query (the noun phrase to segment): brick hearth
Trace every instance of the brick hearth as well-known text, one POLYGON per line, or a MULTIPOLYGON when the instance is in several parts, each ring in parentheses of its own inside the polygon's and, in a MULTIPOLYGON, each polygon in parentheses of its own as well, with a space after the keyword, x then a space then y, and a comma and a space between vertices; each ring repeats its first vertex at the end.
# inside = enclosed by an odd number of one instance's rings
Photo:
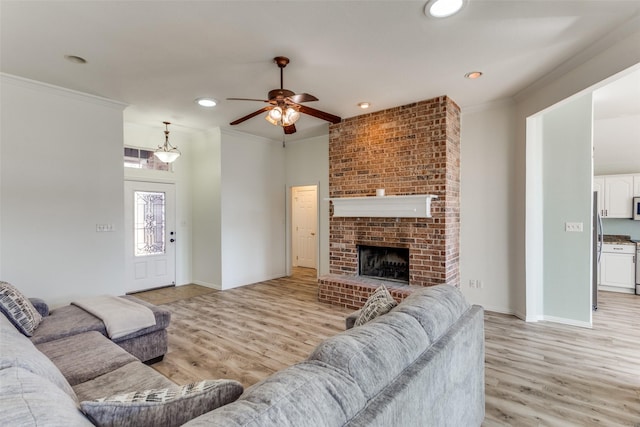
POLYGON ((402 247, 410 250, 409 286, 399 286, 393 283, 388 284, 393 295, 399 302, 416 286, 429 286, 445 283, 459 285, 459 263, 460 109, 450 98, 445 96, 348 119, 330 127, 329 144, 329 190, 331 198, 365 196, 375 196, 376 188, 384 188, 387 195, 433 194, 439 197, 432 201, 432 218, 364 218, 330 217, 330 274, 319 278, 319 300, 355 309, 361 307, 371 291, 379 285, 379 281, 358 277, 358 245, 402 247))

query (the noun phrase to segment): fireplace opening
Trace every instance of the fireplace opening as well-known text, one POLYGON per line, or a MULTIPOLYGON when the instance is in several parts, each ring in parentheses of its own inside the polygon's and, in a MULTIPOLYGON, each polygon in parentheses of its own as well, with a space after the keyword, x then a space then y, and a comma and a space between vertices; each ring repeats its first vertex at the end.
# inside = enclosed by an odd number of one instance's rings
POLYGON ((409 284, 409 248, 382 247, 358 245, 358 269, 359 275, 374 278, 393 281, 405 284, 409 284))

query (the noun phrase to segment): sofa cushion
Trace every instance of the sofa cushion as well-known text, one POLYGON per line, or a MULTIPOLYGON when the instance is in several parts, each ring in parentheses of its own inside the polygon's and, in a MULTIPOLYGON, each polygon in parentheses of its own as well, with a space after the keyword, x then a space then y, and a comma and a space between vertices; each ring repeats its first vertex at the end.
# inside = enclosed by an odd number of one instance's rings
POLYGON ((96 317, 78 307, 69 305, 51 310, 49 316, 45 317, 34 333, 31 339, 34 344, 38 344, 90 331, 97 331, 106 336, 106 329, 102 321, 96 317))
POLYGON ((20 333, 9 321, 5 316, 0 314, 0 369, 3 370, 14 367, 23 369, 43 378, 49 381, 69 396, 72 400, 76 401, 76 395, 71 387, 55 364, 36 348, 28 338, 20 333))
POLYGON ((152 368, 138 361, 135 361, 88 381, 78 384, 73 387, 79 401, 95 400, 102 397, 126 393, 135 390, 158 389, 176 386, 176 384, 152 368))
POLYGON ((42 316, 38 312, 30 301, 16 288, 12 285, 6 282, 0 281, 0 310, 21 332, 27 336, 31 336, 42 320, 42 316))
POLYGON ((320 362, 304 362, 274 373, 269 377, 245 390, 244 394, 236 401, 192 420, 185 426, 221 426, 282 427, 298 427, 307 425, 342 426, 350 419, 366 404, 366 400, 354 380, 340 371, 320 362))
POLYGON ((371 398, 387 385, 421 354, 429 347, 431 341, 419 323, 413 317, 393 311, 361 326, 345 331, 326 340, 315 348, 308 360, 318 360, 343 371, 355 380, 367 398, 371 398))
POLYGON ((381 285, 369 296, 354 322, 354 326, 360 326, 370 321, 379 316, 388 312, 398 304, 393 298, 385 286, 381 285))
POLYGON ((81 403, 81 408, 97 426, 118 426, 153 427, 161 425, 166 427, 182 425, 189 420, 226 404, 234 401, 242 394, 243 388, 239 382, 231 380, 206 380, 179 387, 174 387, 133 392, 99 399, 95 401, 86 401, 81 403))
POLYGON ((53 427, 82 426, 92 426, 90 422, 82 413, 73 399, 53 384, 43 377, 18 367, 12 367, 0 370, 0 418, 2 425, 11 426, 49 426, 53 427))
POLYGON ((60 370, 71 386, 90 380, 137 360, 136 358, 104 336, 98 332, 91 331, 36 345, 36 347, 54 363, 60 370))
POLYGON ((415 318, 422 326, 432 342, 434 342, 448 330, 450 326, 454 323, 470 308, 470 304, 466 301, 460 290, 450 285, 444 284, 422 289, 415 291, 404 300, 400 305, 393 309, 393 312, 399 312, 407 314, 415 318))

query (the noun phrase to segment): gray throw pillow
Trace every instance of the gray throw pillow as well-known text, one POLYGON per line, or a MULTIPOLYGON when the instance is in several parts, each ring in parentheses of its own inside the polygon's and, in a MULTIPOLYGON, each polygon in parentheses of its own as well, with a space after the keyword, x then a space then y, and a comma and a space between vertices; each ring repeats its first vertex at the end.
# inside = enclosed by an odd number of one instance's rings
POLYGON ((188 421, 205 413, 234 401, 243 393, 243 387, 239 382, 231 380, 204 380, 179 387, 131 392, 90 401, 81 401, 81 409, 91 420, 96 426, 134 426, 139 427, 150 426, 180 426, 188 421))
POLYGON ((30 337, 42 320, 42 316, 38 312, 30 301, 17 289, 12 285, 4 281, 0 281, 0 309, 16 328, 25 335, 30 337))
POLYGON ((368 298, 355 321, 354 326, 359 326, 364 324, 378 316, 385 314, 397 305, 397 303, 393 298, 385 286, 381 285, 368 298))

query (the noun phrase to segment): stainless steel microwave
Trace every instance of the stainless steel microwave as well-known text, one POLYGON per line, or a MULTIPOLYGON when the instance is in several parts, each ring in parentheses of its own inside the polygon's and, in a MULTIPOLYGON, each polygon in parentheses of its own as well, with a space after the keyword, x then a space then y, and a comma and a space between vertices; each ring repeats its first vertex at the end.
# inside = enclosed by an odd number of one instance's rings
POLYGON ((636 220, 640 220, 640 197, 634 197, 633 200, 633 219, 636 220))

